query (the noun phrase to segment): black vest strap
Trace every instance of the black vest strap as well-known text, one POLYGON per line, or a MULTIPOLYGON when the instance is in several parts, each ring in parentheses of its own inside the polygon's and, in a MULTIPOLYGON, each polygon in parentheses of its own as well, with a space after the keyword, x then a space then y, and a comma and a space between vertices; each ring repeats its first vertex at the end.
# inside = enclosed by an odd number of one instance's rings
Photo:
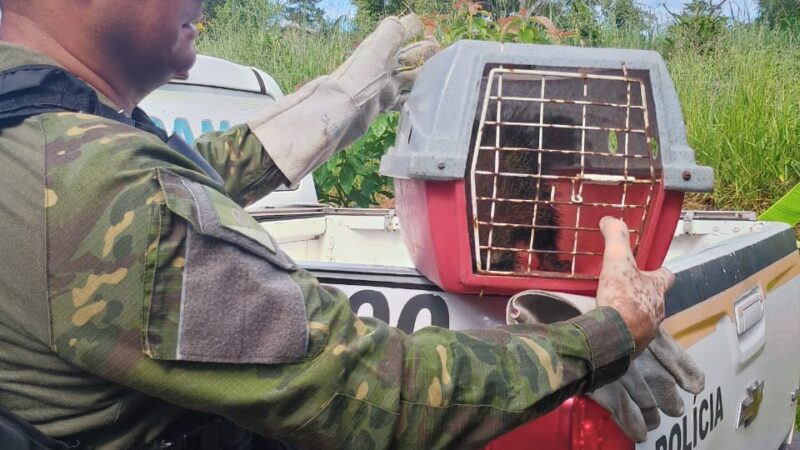
POLYGON ((205 174, 219 183, 223 183, 222 177, 195 148, 189 145, 177 133, 170 136, 163 130, 157 127, 147 114, 139 108, 135 108, 131 117, 125 116, 99 101, 97 93, 86 83, 62 68, 46 65, 27 65, 0 72, 0 127, 7 123, 22 120, 28 117, 50 112, 69 111, 96 115, 132 126, 156 136, 176 151, 196 164, 205 174))
POLYGON ((63 442, 46 436, 37 429, 9 411, 4 408, 0 407, 0 448, 4 449, 25 450, 70 450, 79 448, 79 442, 63 442))

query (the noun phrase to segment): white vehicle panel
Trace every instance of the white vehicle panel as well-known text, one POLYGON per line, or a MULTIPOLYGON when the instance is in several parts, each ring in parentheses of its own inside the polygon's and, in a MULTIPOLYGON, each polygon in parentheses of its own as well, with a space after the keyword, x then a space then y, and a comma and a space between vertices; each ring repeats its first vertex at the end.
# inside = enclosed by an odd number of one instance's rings
POLYGON ((260 70, 232 63, 223 59, 202 55, 198 55, 196 63, 190 72, 188 78, 172 80, 174 84, 189 84, 223 88, 231 90, 247 91, 266 94, 278 99, 284 96, 273 78, 260 70))
POLYGON ((796 402, 792 400, 792 392, 797 388, 800 364, 795 351, 798 344, 797 320, 786 320, 787 317, 800 318, 797 293, 800 288, 800 279, 796 279, 769 293, 765 302, 766 310, 764 322, 773 326, 752 329, 756 333, 765 333, 762 338, 756 339, 760 347, 748 358, 742 358, 742 349, 735 325, 726 315, 716 322, 716 331, 690 348, 689 353, 704 367, 706 378, 706 390, 698 396, 682 395, 686 408, 685 414, 679 418, 662 417, 660 428, 650 432, 648 442, 636 446, 637 450, 736 449, 778 449, 792 428, 796 402), (736 426, 740 404, 746 397, 746 386, 754 382, 764 382, 763 398, 757 416, 749 426, 736 426), (784 435, 775 431, 786 430, 784 435))
MULTIPOLYGON (((209 132, 222 131, 245 122, 259 114, 283 95, 273 79, 258 71, 264 86, 263 91, 253 69, 218 59, 200 56, 187 81, 175 80, 157 90, 143 100, 140 105, 154 120, 161 127, 169 133, 176 133, 191 145, 201 135, 209 132)), ((299 204, 316 204, 317 200, 313 177, 309 175, 291 189, 283 187, 250 205, 248 211, 258 211, 272 207, 299 204)))

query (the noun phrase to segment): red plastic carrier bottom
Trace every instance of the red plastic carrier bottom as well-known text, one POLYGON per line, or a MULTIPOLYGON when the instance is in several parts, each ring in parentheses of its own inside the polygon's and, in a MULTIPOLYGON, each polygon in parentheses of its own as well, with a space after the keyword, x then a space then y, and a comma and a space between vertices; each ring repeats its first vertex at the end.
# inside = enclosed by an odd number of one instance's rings
MULTIPOLYGON (((595 295, 605 241, 599 231, 581 231, 580 237, 573 239, 578 253, 594 256, 579 256, 575 275, 555 273, 535 274, 535 276, 475 273, 475 256, 471 243, 473 236, 468 225, 468 207, 464 181, 435 181, 395 179, 396 205, 407 247, 417 269, 444 290, 453 293, 513 295, 523 290, 537 289, 588 295, 595 295)), ((650 193, 647 214, 637 216, 611 208, 586 209, 586 213, 579 217, 580 226, 597 228, 603 215, 614 215, 623 219, 631 229, 631 243, 635 248, 637 266, 644 270, 655 270, 663 263, 680 216, 684 192, 665 191, 660 181, 650 193)), ((601 189, 596 195, 610 195, 601 189)))
POLYGON ((577 396, 566 401, 559 408, 492 441, 484 449, 486 450, 633 450, 635 445, 612 420, 608 412, 587 397, 577 396))

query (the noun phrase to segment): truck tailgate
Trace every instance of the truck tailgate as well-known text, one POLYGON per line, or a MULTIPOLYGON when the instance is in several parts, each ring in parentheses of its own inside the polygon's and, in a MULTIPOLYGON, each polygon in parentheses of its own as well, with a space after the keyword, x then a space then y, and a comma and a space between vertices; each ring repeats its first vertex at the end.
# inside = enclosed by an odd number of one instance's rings
MULTIPOLYGON (((672 257, 665 265, 676 273, 676 283, 667 296, 665 327, 702 367, 706 374, 706 390, 698 396, 684 395, 686 409, 682 418, 663 417, 660 427, 649 434, 647 443, 636 445, 637 449, 668 450, 713 449, 778 449, 792 429, 800 371, 800 331, 797 326, 800 315, 800 259, 793 232, 780 224, 747 222, 748 231, 672 257)), ((359 315, 376 317, 407 332, 431 325, 457 329, 487 328, 503 323, 506 297, 457 295, 443 292, 412 268, 309 262, 301 264, 323 282, 343 290, 349 297, 351 306, 359 315)), ((586 448, 603 448, 600 442, 595 445, 586 448)), ((680 234, 675 241, 680 246, 680 234)))

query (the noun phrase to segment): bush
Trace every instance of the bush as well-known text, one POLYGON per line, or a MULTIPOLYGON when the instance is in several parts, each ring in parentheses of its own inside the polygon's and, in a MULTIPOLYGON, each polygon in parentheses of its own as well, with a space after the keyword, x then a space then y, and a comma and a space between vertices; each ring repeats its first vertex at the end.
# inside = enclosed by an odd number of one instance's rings
POLYGON ((759 20, 771 26, 796 26, 800 20, 800 0, 759 0, 759 20))
POLYGON ((672 15, 676 22, 667 29, 666 40, 669 52, 680 49, 700 53, 705 53, 713 50, 720 36, 725 32, 728 19, 720 14, 719 7, 723 4, 715 5, 708 0, 693 0, 683 7, 682 13, 672 15))
POLYGON ((333 205, 366 207, 373 206, 386 206, 387 202, 394 198, 392 179, 379 175, 378 171, 381 158, 395 142, 398 113, 380 115, 371 125, 364 137, 348 148, 337 153, 329 161, 314 172, 314 178, 320 201, 333 205))

